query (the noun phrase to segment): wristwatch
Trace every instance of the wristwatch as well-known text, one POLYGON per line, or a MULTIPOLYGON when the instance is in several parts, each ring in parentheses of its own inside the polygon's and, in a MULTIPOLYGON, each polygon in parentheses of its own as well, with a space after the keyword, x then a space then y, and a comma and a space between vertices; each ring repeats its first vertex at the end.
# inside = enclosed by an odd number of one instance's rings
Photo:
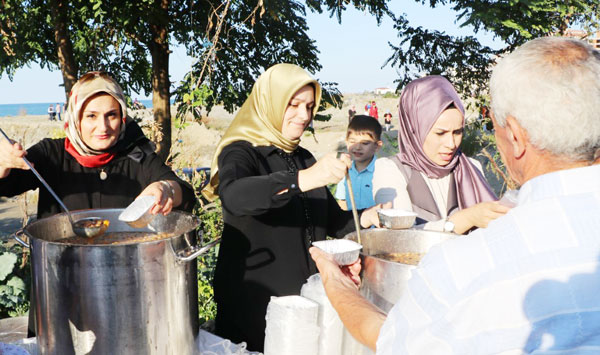
POLYGON ((443 227, 443 231, 449 233, 453 233, 455 228, 455 224, 451 221, 449 221, 448 217, 447 217, 444 223, 443 227))

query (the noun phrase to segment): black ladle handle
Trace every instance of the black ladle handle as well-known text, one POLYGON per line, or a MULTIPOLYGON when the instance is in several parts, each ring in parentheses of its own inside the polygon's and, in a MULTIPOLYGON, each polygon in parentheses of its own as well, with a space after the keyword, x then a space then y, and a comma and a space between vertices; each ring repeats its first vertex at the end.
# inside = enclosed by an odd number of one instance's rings
MULTIPOLYGON (((21 157, 24 161, 40 181, 47 189, 50 193, 63 209, 66 213, 72 225, 74 223, 70 212, 61 200, 54 191, 45 180, 32 165, 26 157, 21 157)), ((0 127, 0 131, 9 143, 12 144, 10 139, 0 127)))

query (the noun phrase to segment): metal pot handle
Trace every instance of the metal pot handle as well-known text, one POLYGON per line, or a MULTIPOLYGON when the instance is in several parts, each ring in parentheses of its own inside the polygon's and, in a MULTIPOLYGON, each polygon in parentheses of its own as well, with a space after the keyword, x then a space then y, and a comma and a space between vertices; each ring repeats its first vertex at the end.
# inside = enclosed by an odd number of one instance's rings
POLYGON ((207 244, 202 246, 198 245, 190 246, 180 251, 175 254, 177 258, 178 262, 185 262, 190 261, 196 259, 200 255, 206 252, 220 242, 221 238, 220 237, 207 244))
POLYGON ((24 230, 22 229, 19 230, 13 234, 13 238, 20 244, 25 247, 30 248, 30 246, 27 242, 23 241, 20 237, 24 234, 24 230))

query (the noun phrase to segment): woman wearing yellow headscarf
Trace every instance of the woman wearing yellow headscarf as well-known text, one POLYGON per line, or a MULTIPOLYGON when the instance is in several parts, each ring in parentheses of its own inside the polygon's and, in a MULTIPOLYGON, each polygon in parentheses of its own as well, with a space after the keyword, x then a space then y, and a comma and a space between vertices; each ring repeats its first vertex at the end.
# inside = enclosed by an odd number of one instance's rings
MULTIPOLYGON (((298 295, 302 285, 310 275, 318 272, 308 253, 312 241, 323 240, 327 235, 340 237, 353 230, 352 213, 341 210, 325 185, 340 181, 351 161, 346 154, 337 160, 334 152, 316 162, 313 156, 299 145, 301 136, 317 111, 321 97, 321 86, 301 68, 291 64, 279 64, 270 68, 259 77, 250 94, 219 143, 211 168, 212 175, 210 183, 203 192, 210 200, 220 196, 223 206, 224 230, 216 268, 214 286, 217 305, 216 334, 236 342, 246 341, 250 350, 263 351, 266 308, 271 296, 298 295)), ((361 214, 361 223, 365 228, 377 219, 373 209, 361 214)))

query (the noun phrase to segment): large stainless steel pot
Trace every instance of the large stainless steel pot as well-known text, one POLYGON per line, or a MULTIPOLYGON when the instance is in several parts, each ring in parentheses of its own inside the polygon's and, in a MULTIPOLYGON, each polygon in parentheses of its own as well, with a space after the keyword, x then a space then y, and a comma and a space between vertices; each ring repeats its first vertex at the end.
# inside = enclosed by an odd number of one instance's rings
MULTIPOLYGON (((33 290, 37 303, 35 308, 37 339, 40 354, 191 354, 195 353, 195 338, 198 332, 196 257, 207 249, 197 247, 196 227, 200 224, 198 219, 189 213, 174 211, 167 216, 157 215, 144 231, 169 232, 174 234, 172 238, 134 244, 102 245, 72 245, 55 242, 59 239, 75 236, 66 215, 61 214, 33 222, 24 228, 22 232, 30 238, 33 285, 33 290)), ((119 221, 117 217, 123 209, 99 209, 73 212, 74 218, 96 216, 110 219, 110 226, 106 233, 138 231, 119 221)))
MULTIPOLYGON (((378 229, 361 230, 361 240, 363 247, 361 251, 362 261, 362 277, 361 293, 368 299, 387 313, 399 299, 405 289, 408 280, 415 266, 386 260, 373 255, 392 253, 426 253, 433 245, 458 236, 454 234, 411 229, 395 230, 378 228, 378 229)), ((348 234, 345 238, 356 241, 356 232, 348 234)))

